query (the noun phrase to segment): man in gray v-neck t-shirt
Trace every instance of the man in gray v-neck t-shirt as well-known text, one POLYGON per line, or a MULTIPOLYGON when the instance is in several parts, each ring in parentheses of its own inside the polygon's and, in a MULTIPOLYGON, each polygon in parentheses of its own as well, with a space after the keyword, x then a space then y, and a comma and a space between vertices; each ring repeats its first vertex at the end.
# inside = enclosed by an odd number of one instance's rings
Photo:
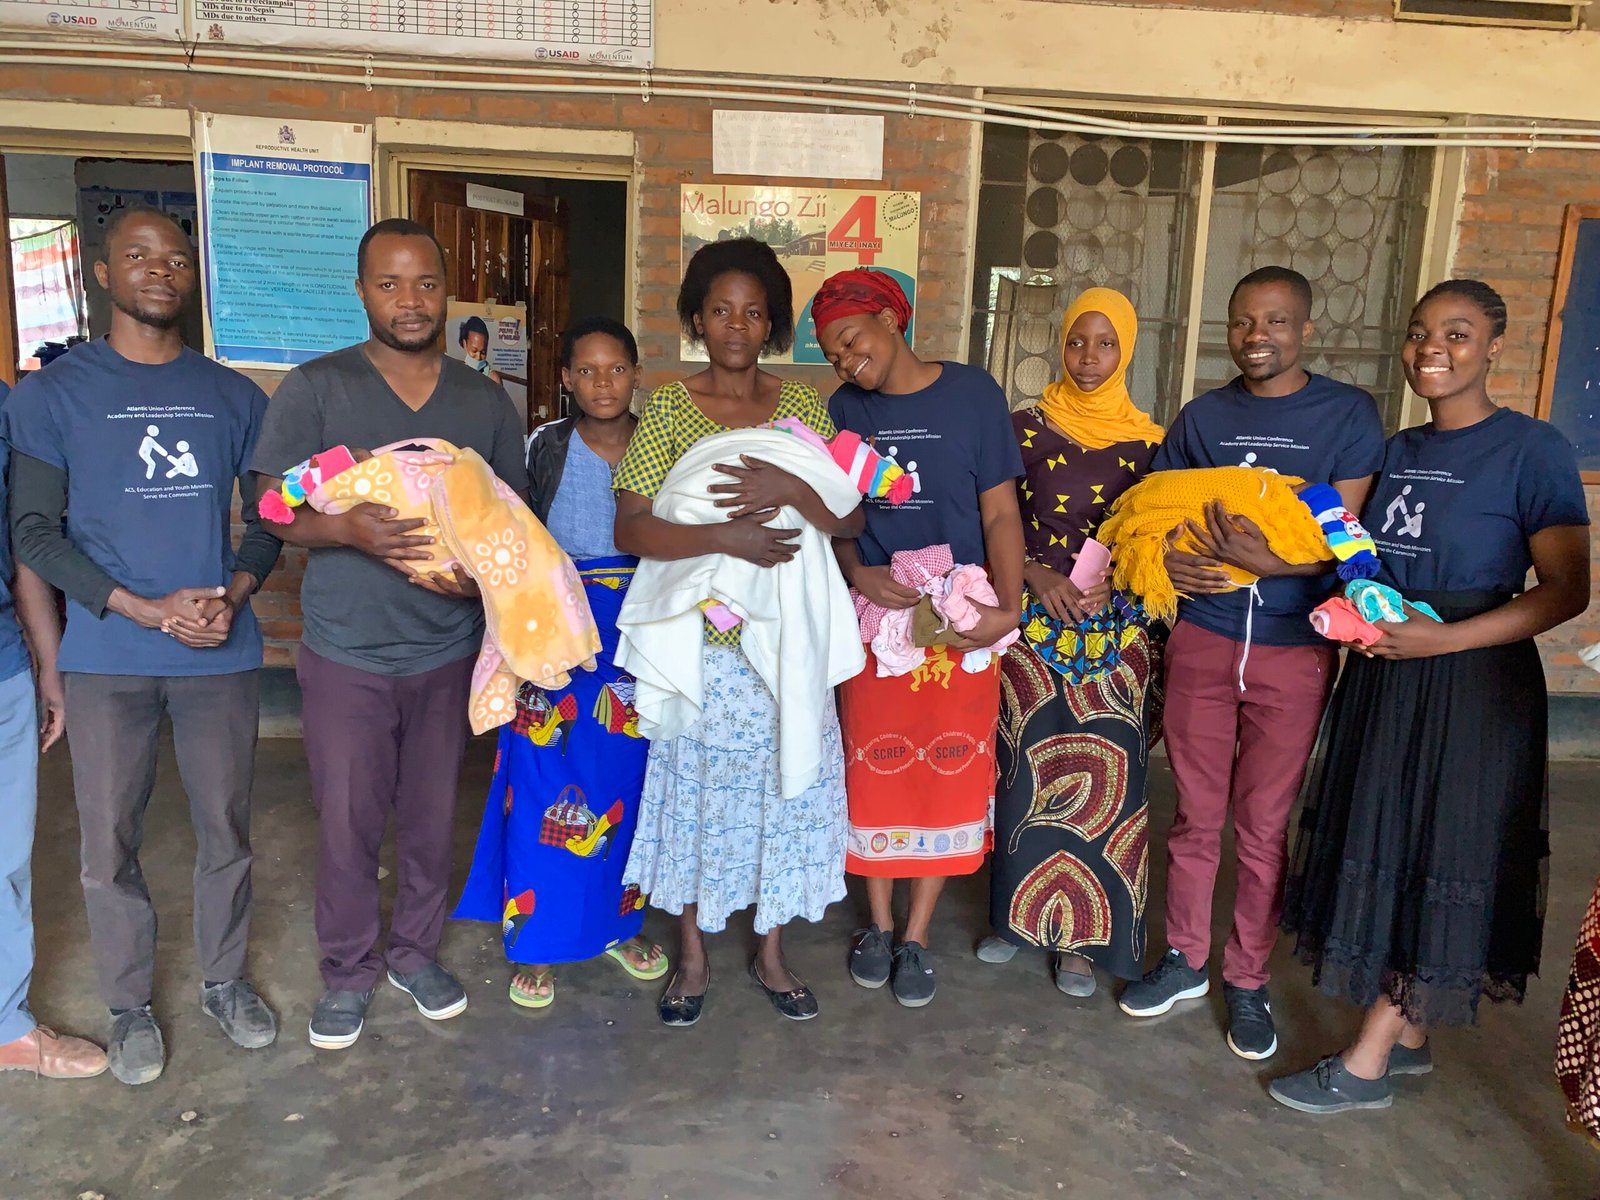
MULTIPOLYGON (((418 521, 396 519, 388 506, 361 504, 342 514, 321 514, 302 504, 279 530, 284 541, 310 552, 302 588, 303 638, 296 667, 302 693, 303 737, 319 824, 315 919, 325 991, 312 1013, 308 1039, 320 1050, 346 1049, 358 1039, 380 978, 408 994, 423 1015, 435 1021, 454 1017, 468 1005, 464 988, 437 960, 451 876, 454 814, 467 735, 467 700, 485 625, 480 595, 463 571, 414 575, 404 560, 420 554, 418 521), (387 936, 383 937, 378 855, 391 817, 395 828, 397 891, 387 936)), ((372 331, 369 341, 304 364, 285 377, 267 409, 251 468, 271 483, 314 454, 338 445, 361 451, 438 439, 477 453, 513 492, 527 495, 523 437, 515 409, 499 385, 439 352, 447 305, 445 255, 429 230, 407 219, 390 219, 371 227, 357 250, 356 285, 372 331)))
MULTIPOLYGON (((523 442, 516 411, 505 391, 484 376, 448 357, 442 359, 437 388, 422 409, 413 410, 397 396, 358 344, 311 361, 287 374, 273 395, 251 465, 262 476, 277 477, 320 451, 339 445, 370 450, 397 442, 438 438, 478 452, 499 477, 522 496, 527 490, 523 442)), ((401 572, 352 546, 310 550, 301 593, 304 643, 333 662, 382 675, 414 675, 477 653, 485 626, 481 605, 443 596, 411 584, 401 572)))

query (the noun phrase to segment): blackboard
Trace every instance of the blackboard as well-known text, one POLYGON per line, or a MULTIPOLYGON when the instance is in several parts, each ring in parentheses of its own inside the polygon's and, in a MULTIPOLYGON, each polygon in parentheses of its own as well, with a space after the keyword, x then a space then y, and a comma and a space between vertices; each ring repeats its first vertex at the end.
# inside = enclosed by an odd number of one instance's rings
POLYGON ((1600 483, 1600 207, 1568 206, 1564 226, 1550 328, 1546 346, 1536 415, 1554 424, 1575 447, 1585 483, 1600 483))

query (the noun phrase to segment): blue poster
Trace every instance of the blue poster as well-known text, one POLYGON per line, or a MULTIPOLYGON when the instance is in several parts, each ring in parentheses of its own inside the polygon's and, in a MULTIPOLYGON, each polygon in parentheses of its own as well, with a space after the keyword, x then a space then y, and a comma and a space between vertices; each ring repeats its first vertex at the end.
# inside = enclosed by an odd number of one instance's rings
MULTIPOLYGON (((372 174, 370 161, 340 161, 310 144, 329 123, 301 122, 276 126, 274 142, 262 136, 261 127, 275 122, 218 116, 206 120, 200 172, 208 309, 215 358, 234 365, 293 366, 367 338, 368 323, 354 288, 358 244, 370 223, 372 174), (217 143, 243 143, 238 150, 222 150, 217 143), (243 137, 225 137, 236 122, 243 137)), ((334 125, 332 141, 348 140, 351 127, 334 125)))

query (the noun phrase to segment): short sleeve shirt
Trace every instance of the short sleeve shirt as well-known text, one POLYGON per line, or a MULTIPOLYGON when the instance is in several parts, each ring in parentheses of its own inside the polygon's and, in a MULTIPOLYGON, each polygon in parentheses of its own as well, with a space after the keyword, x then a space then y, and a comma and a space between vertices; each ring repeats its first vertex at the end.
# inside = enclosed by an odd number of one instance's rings
MULTIPOLYGON (((227 586, 236 565, 231 514, 236 480, 246 473, 268 401, 261 389, 246 377, 187 348, 168 364, 144 364, 125 359, 104 338, 79 346, 21 382, 6 405, 5 422, 11 449, 62 470, 67 476, 66 534, 80 551, 123 588, 146 598, 160 598, 182 588, 227 586)), ((248 604, 234 617, 227 641, 221 647, 189 648, 158 629, 147 629, 110 610, 99 617, 71 601, 58 662, 63 672, 152 676, 220 675, 258 668, 262 661, 261 634, 248 604)))
POLYGON ((1438 431, 1431 423, 1402 431, 1389 440, 1380 478, 1363 518, 1378 547, 1382 579, 1404 593, 1462 591, 1521 592, 1532 563, 1527 539, 1548 527, 1590 523, 1574 449, 1554 426, 1521 413, 1502 408, 1481 422, 1462 429, 1438 431))
POLYGON ((848 382, 835 391, 828 404, 835 425, 864 437, 913 477, 913 495, 898 506, 872 497, 865 501, 866 528, 857 543, 862 563, 871 566, 887 565, 895 552, 948 543, 955 562, 983 564, 986 560, 979 496, 1024 474, 1022 460, 1004 392, 986 372, 964 364, 942 362, 939 378, 922 390, 901 396, 868 391, 848 382))
POLYGON ((1155 446, 1141 441, 1117 443, 1100 449, 1088 449, 1054 431, 1035 408, 1028 408, 1012 414, 1012 423, 1021 451, 1025 474, 1018 487, 1027 555, 1060 573, 1071 574, 1074 556, 1093 535, 1115 501, 1147 473, 1155 446))
MULTIPOLYGON (((674 464, 688 449, 707 436, 725 432, 730 428, 708 418, 694 401, 686 385, 681 380, 661 386, 653 392, 613 480, 614 491, 628 491, 653 500, 674 464)), ((822 437, 831 439, 837 431, 816 389, 800 381, 783 380, 773 419, 797 417, 822 437)), ((739 628, 720 633, 708 624, 704 629, 707 643, 734 647, 740 643, 739 628)))
MULTIPOLYGON (((1256 397, 1237 379, 1186 404, 1152 459, 1152 470, 1255 466, 1322 484, 1374 475, 1384 459, 1383 425, 1370 393, 1324 376, 1312 375, 1300 390, 1286 397, 1256 397)), ((1332 572, 1322 577, 1277 577, 1260 580, 1250 639, 1259 644, 1285 646, 1319 644, 1323 641, 1305 618, 1330 593, 1338 580, 1332 572)), ((1251 592, 1242 588, 1231 592, 1179 600, 1179 618, 1236 641, 1245 641, 1251 592)))
MULTIPOLYGON (((422 407, 414 410, 397 395, 359 344, 315 359, 287 374, 273 395, 251 466, 259 474, 276 478, 318 452, 338 445, 369 450, 393 444, 437 438, 477 452, 504 483, 523 496, 528 491, 523 435, 514 405, 498 385, 459 361, 444 357, 434 392, 422 407)), ((485 623, 481 602, 440 596, 409 583, 400 572, 355 548, 333 547, 310 549, 301 591, 304 643, 321 657, 381 676, 418 675, 478 653, 485 623)))

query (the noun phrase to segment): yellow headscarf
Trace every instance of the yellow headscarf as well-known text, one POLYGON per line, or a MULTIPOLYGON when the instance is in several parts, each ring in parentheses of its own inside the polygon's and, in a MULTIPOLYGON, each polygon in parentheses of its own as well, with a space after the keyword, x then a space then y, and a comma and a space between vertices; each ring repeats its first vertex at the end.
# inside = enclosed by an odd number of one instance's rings
POLYGON ((1137 316, 1131 303, 1120 291, 1096 286, 1080 294, 1063 317, 1061 341, 1064 359, 1065 340, 1074 323, 1085 313, 1098 312, 1106 316, 1117 333, 1122 355, 1116 371, 1091 392, 1082 390, 1063 367, 1062 378, 1046 387, 1038 407, 1044 417, 1073 440, 1088 449, 1098 449, 1133 440, 1155 445, 1163 439, 1165 430, 1134 405, 1125 382, 1137 335, 1137 316))

